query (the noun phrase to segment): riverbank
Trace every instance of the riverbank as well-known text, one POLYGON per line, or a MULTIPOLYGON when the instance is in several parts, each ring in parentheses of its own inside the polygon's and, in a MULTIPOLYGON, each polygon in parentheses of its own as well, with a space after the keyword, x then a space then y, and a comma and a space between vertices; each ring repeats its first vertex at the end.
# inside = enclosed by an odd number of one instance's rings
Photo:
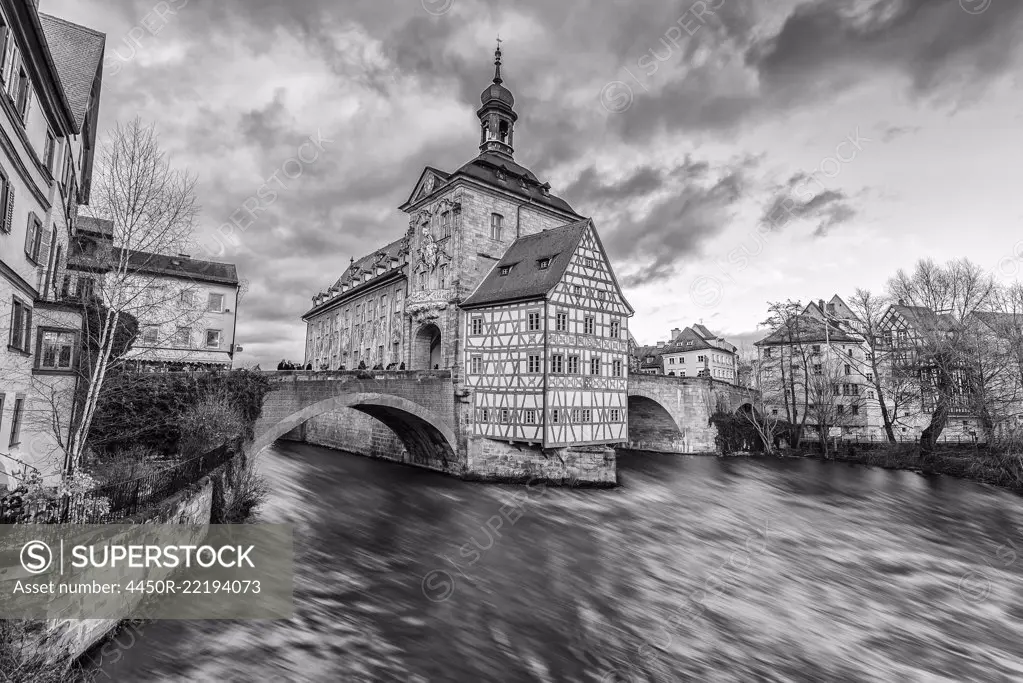
POLYGON ((923 474, 939 474, 996 486, 1019 492, 1023 490, 1023 454, 1008 454, 986 449, 940 449, 925 459, 916 445, 901 444, 888 447, 874 448, 842 447, 835 451, 830 451, 826 459, 818 449, 803 450, 785 453, 793 456, 873 466, 887 469, 917 472, 923 474))

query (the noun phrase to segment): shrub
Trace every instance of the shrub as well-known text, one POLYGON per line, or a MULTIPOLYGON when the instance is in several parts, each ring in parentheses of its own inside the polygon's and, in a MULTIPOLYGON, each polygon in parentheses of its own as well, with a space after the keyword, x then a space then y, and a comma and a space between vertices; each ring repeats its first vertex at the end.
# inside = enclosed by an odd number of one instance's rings
POLYGON ((186 408, 179 418, 178 425, 181 435, 179 442, 179 453, 185 457, 193 457, 211 450, 230 440, 242 435, 245 431, 245 422, 240 410, 232 404, 230 394, 221 386, 214 389, 200 398, 198 402, 186 408))
POLYGON ((243 371, 196 373, 143 373, 121 372, 109 377, 104 384, 100 401, 89 435, 89 444, 97 454, 122 451, 136 445, 144 446, 161 455, 173 456, 181 451, 182 426, 180 420, 185 413, 211 395, 223 394, 240 415, 243 423, 243 436, 251 437, 251 429, 260 414, 263 398, 271 390, 269 378, 260 373, 243 371))
POLYGON ((247 463, 236 471, 230 474, 228 483, 229 489, 224 492, 224 506, 220 519, 211 523, 226 524, 238 524, 248 522, 253 514, 265 501, 269 493, 269 485, 265 478, 256 472, 254 461, 247 463))
POLYGON ((148 446, 140 444, 135 444, 123 449, 106 453, 90 464, 89 471, 98 481, 105 483, 114 483, 138 479, 165 469, 166 465, 161 455, 148 446))

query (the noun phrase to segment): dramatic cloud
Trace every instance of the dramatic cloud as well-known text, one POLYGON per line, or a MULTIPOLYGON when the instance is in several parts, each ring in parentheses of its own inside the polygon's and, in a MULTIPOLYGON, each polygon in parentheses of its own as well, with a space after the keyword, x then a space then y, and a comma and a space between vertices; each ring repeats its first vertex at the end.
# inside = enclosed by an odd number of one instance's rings
MULTIPOLYGON (((670 283, 675 271, 724 233, 749 203, 749 226, 781 207, 831 241, 862 215, 857 187, 837 185, 808 194, 771 180, 806 166, 783 155, 751 164, 769 145, 744 146, 761 127, 815 110, 823 127, 838 99, 871 88, 922 106, 952 109, 981 97, 987 87, 1018 67, 1023 2, 995 1, 981 14, 969 14, 954 0, 860 0, 755 2, 751 0, 636 0, 625 5, 594 0, 497 2, 409 0, 167 0, 175 12, 155 14, 152 0, 42 0, 40 9, 104 31, 108 37, 99 132, 138 114, 157 124, 174 163, 198 172, 203 209, 195 255, 236 262, 252 286, 242 306, 238 332, 246 363, 300 356, 305 333, 299 317, 311 306, 310 296, 333 282, 349 261, 403 235, 407 219, 397 210, 426 164, 451 171, 476 155, 478 95, 492 77, 491 53, 497 32, 505 39, 505 77, 517 101, 516 157, 596 223, 627 285, 670 283), (295 162, 313 157, 308 140, 325 140, 311 162, 295 162)), ((914 129, 906 124, 878 134, 887 142, 914 129)), ((889 112, 889 121, 912 120, 889 112)))

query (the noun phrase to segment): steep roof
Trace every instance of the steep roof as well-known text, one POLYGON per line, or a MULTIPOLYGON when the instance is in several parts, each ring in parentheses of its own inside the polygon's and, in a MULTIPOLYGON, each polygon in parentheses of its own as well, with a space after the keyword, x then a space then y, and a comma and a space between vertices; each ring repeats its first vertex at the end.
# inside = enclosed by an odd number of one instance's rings
POLYGON ((956 327, 955 319, 950 315, 946 313, 939 314, 926 306, 914 306, 902 304, 894 304, 890 308, 898 313, 907 323, 918 329, 932 331, 950 331, 956 327))
MULTIPOLYGON (((208 261, 182 256, 155 254, 139 251, 131 251, 128 258, 129 268, 137 272, 143 272, 154 275, 164 275, 206 282, 234 285, 240 284, 235 264, 208 261)), ((114 253, 116 258, 120 258, 120 249, 114 253)))
POLYGON ((564 200, 544 190, 544 186, 531 171, 511 160, 489 152, 484 152, 458 169, 449 180, 460 175, 464 175, 521 195, 523 194, 536 203, 574 214, 574 209, 564 200))
POLYGON ((590 225, 590 219, 583 219, 566 225, 521 237, 515 241, 473 293, 462 303, 463 307, 490 304, 507 301, 545 297, 561 280, 572 256, 590 225), (539 268, 539 260, 551 258, 549 266, 545 269, 539 268), (508 275, 501 275, 502 267, 511 267, 508 275))
POLYGON ((76 125, 81 131, 90 103, 90 99, 103 57, 106 35, 92 29, 72 23, 60 18, 40 13, 39 20, 62 85, 74 116, 76 125))
POLYGON ((782 326, 772 332, 765 338, 755 342, 755 346, 770 345, 785 345, 789 344, 827 342, 852 343, 860 343, 862 339, 838 327, 831 325, 820 319, 809 315, 800 315, 796 318, 791 330, 787 326, 782 326))
POLYGON ((343 284, 355 285, 361 283, 361 274, 367 271, 375 274, 375 266, 380 263, 387 263, 393 258, 400 258, 406 242, 406 238, 402 237, 357 260, 353 260, 348 267, 334 284, 333 288, 338 288, 343 284))
POLYGON ((996 335, 1014 339, 1023 333, 1023 314, 1016 314, 1005 312, 975 312, 973 316, 992 330, 996 335))
POLYGON ((701 324, 693 325, 691 329, 704 339, 715 339, 718 337, 714 333, 710 332, 708 328, 701 324))

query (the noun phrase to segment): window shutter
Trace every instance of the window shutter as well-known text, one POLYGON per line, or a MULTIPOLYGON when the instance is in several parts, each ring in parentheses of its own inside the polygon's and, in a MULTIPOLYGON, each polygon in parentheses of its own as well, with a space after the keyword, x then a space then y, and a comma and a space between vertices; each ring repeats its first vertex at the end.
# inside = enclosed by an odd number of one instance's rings
POLYGON ((13 184, 6 180, 6 190, 7 194, 6 209, 6 215, 1 217, 0 220, 2 223, 4 231, 10 233, 13 227, 13 215, 15 195, 13 184))
MULTIPOLYGON (((40 265, 49 272, 49 259, 51 248, 52 231, 43 227, 42 236, 40 242, 40 248, 37 260, 40 265)), ((45 296, 45 289, 43 295, 45 296)))
POLYGON ((23 340, 23 351, 31 352, 32 319, 32 309, 27 307, 26 306, 25 315, 25 328, 23 340))
POLYGON ((11 90, 11 75, 14 71, 14 67, 16 60, 15 50, 14 46, 15 40, 11 39, 8 43, 7 48, 7 54, 4 62, 3 77, 4 83, 7 84, 9 93, 11 90))
POLYGON ((27 88, 25 108, 23 114, 23 120, 27 122, 29 113, 31 109, 32 101, 33 88, 29 85, 27 88))
POLYGON ((34 212, 29 212, 26 230, 26 237, 24 251, 34 262, 36 254, 33 253, 33 247, 35 240, 36 224, 34 212))

